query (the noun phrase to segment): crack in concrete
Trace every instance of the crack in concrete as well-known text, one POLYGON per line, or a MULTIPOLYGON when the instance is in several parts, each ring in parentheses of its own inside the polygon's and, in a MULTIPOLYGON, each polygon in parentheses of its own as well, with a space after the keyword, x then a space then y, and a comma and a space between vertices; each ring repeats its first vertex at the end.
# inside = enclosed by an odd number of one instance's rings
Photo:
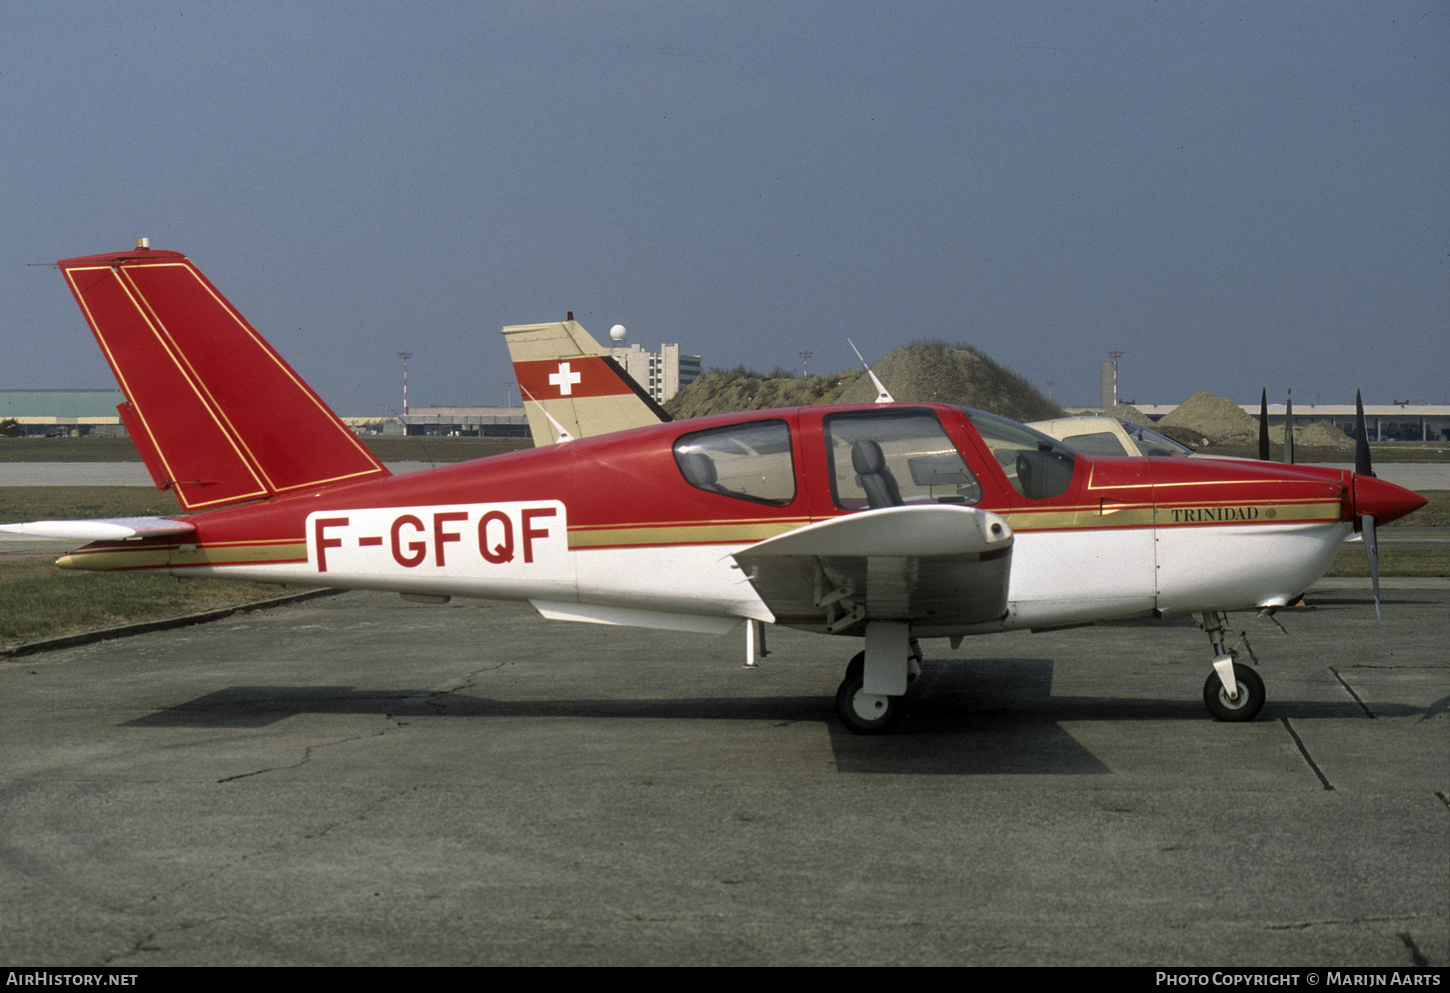
POLYGON ((267 767, 222 778, 216 781, 218 784, 227 783, 273 772, 298 769, 310 763, 314 750, 326 748, 383 735, 387 731, 380 731, 367 735, 356 735, 319 744, 310 745, 305 748, 303 756, 294 764, 282 766, 267 767))
POLYGON ((1329 669, 1336 679, 1344 689, 1361 708, 1369 718, 1374 719, 1376 716, 1341 675, 1337 668, 1330 666, 1329 669))
MULTIPOLYGON (((436 714, 442 714, 446 708, 446 698, 465 690, 471 689, 476 685, 479 674, 503 668, 508 663, 499 662, 472 670, 456 680, 453 685, 446 688, 415 694, 407 698, 405 704, 418 704, 433 709, 436 714)), ((384 716, 398 727, 407 726, 407 721, 399 720, 392 712, 384 716)))
POLYGON ((1281 722, 1290 735, 1301 755, 1319 779, 1325 791, 1333 791, 1335 788, 1311 756, 1305 744, 1293 727, 1288 718, 1281 718, 1281 722))

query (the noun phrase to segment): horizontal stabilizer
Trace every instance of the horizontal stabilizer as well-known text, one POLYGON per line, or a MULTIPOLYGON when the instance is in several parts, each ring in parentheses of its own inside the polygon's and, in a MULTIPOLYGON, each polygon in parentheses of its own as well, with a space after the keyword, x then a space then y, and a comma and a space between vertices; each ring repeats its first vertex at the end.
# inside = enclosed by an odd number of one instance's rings
POLYGON ((127 538, 190 534, 196 532, 192 523, 157 517, 127 517, 90 520, 54 520, 0 525, 0 532, 64 540, 90 541, 123 540, 127 538))

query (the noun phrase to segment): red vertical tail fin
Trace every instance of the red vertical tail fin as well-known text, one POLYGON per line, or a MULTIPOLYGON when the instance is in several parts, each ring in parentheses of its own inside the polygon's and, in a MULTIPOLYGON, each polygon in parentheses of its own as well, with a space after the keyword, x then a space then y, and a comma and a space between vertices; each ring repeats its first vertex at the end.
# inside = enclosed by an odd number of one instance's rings
POLYGON ((171 488, 184 508, 194 510, 258 499, 295 490, 388 476, 389 472, 189 260, 178 253, 139 249, 129 252, 68 259, 58 263, 128 401, 118 409, 159 489, 171 488))

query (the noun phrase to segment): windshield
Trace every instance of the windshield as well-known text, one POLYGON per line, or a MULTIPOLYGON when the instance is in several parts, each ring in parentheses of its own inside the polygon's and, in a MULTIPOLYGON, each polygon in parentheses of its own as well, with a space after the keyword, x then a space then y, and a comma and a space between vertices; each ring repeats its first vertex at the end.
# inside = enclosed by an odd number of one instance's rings
POLYGON ((1119 420, 1125 430, 1137 443, 1142 456, 1160 456, 1185 457, 1194 454, 1192 449, 1151 428, 1123 420, 1119 420))
POLYGON ((1045 499, 1061 495, 1070 485, 1078 455, 1069 447, 1047 435, 1018 422, 979 410, 965 409, 966 414, 981 436, 1018 493, 1029 499, 1045 499))

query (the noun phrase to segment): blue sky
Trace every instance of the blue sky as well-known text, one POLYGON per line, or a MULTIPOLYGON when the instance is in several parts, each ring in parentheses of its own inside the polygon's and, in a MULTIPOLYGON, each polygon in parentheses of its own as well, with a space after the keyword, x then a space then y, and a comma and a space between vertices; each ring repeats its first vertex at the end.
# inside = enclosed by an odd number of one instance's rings
POLYGON ((712 366, 793 367, 808 349, 813 373, 855 366, 847 336, 870 358, 922 337, 971 343, 1066 403, 1095 402, 1099 361, 1118 349, 1123 397, 1172 404, 1203 388, 1245 403, 1293 387, 1296 403, 1400 400, 1445 403, 1450 393, 1450 4, 1434 3, 967 3, 533 2, 510 3, 139 2, 9 4, 0 15, 0 200, 7 223, 0 232, 0 388, 112 386, 112 381, 57 271, 34 263, 130 247, 138 236, 189 255, 341 414, 385 413, 400 408, 398 351, 409 350, 410 404, 500 404, 512 379, 498 327, 575 316, 601 339, 616 322, 647 348, 674 341, 712 366))

